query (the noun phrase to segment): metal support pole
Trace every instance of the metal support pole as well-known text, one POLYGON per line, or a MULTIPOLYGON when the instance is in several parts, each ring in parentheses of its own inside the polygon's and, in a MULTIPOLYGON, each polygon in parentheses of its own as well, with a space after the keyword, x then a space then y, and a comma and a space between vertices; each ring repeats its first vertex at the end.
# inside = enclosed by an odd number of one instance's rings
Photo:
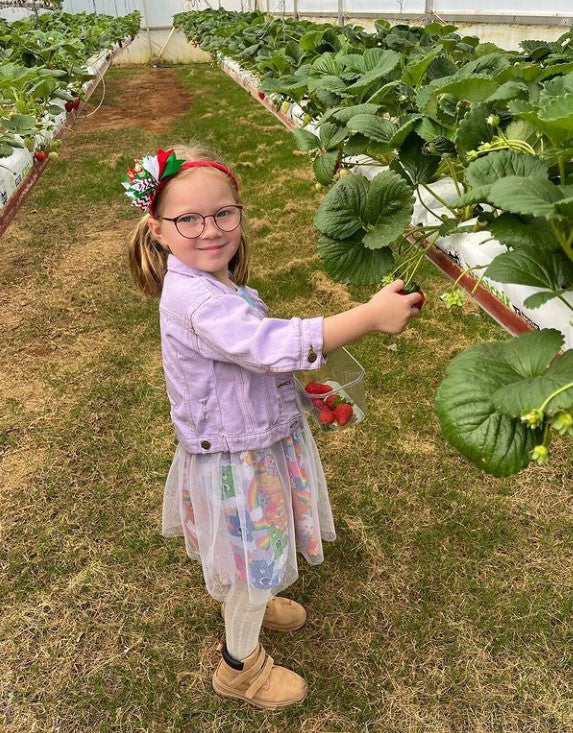
POLYGON ((426 21, 429 21, 433 18, 434 14, 434 0, 425 0, 425 11, 424 9, 426 21))
POLYGON ((343 5, 343 0, 338 0, 338 23, 341 28, 344 24, 343 5))
POLYGON ((298 21, 299 19, 298 8, 298 0, 293 0, 293 14, 295 21, 298 21))
POLYGON ((150 59, 151 63, 153 56, 153 51, 149 23, 148 19, 147 6, 146 0, 142 0, 144 20, 145 25, 147 34, 148 43, 150 59))

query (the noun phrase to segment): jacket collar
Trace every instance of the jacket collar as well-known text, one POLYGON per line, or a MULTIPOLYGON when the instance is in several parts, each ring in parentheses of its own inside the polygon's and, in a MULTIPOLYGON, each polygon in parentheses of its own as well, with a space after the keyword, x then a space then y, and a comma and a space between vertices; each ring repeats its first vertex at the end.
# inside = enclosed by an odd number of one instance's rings
POLYGON ((214 275, 192 267, 184 263, 172 254, 168 254, 167 267, 168 271, 174 272, 189 277, 199 277, 204 278, 224 292, 229 292, 230 288, 218 280, 214 275))

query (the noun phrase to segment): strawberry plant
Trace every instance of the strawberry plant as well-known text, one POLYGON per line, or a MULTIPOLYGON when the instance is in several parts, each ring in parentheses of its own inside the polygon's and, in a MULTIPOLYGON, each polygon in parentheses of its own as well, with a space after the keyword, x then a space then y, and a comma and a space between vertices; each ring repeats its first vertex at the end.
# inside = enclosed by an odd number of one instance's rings
POLYGON ((573 348, 556 357, 563 344, 563 335, 552 328, 537 332, 533 332, 505 341, 474 345, 457 355, 447 367, 446 377, 438 389, 436 400, 436 409, 444 435, 463 455, 480 468, 496 476, 507 476, 518 472, 531 462, 544 463, 549 456, 550 444, 554 434, 571 435, 573 400, 573 348))
MULTIPOLYGON (((302 123, 313 128, 294 130, 296 146, 311 157, 317 190, 326 190, 313 222, 320 233, 318 248, 326 273, 341 283, 371 284, 401 276, 407 292, 417 287, 413 279, 424 254, 445 236, 481 231, 505 249, 487 264, 473 264, 465 271, 479 271, 487 281, 536 288, 523 302, 528 309, 542 308, 552 300, 573 311, 573 36, 570 30, 555 42, 523 41, 520 51, 507 51, 469 36, 459 36, 455 27, 432 23, 422 29, 376 21, 374 33, 265 19, 262 14, 229 14, 227 27, 210 12, 181 14, 180 23, 195 27, 195 40, 219 54, 230 55, 259 76, 261 90, 303 107, 302 123), (364 164, 368 178, 347 171, 364 164), (264 29, 269 29, 269 46, 263 42, 264 29), (412 222, 415 201, 418 217, 412 222)), ((555 358, 565 342, 557 330, 542 331, 499 343, 472 347, 452 361, 435 403, 445 437, 479 467, 496 475, 507 475, 549 459, 551 436, 571 436, 571 351, 555 358), (471 381, 473 392, 465 391, 464 381, 471 381)), ((312 408, 324 414, 320 422, 330 427, 335 409, 319 393, 312 398, 312 408)), ((454 288, 442 297, 448 308, 460 302, 463 294, 454 288)))

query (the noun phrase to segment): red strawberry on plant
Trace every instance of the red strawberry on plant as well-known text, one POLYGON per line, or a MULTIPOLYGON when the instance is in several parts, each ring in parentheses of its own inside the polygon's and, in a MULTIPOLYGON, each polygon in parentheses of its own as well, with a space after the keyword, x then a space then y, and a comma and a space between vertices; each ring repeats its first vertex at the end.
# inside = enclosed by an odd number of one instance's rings
POLYGON ((79 97, 78 97, 74 100, 73 104, 73 108, 76 110, 79 108, 81 101, 79 97))
POLYGON ((46 160, 47 155, 46 151, 42 150, 36 150, 34 153, 34 157, 37 162, 42 162, 46 160))
POLYGON ((332 424, 335 420, 335 413, 328 407, 324 406, 318 415, 318 419, 320 423, 327 424, 332 424))
POLYGON ((329 386, 315 381, 311 381, 305 386, 305 390, 308 394, 315 395, 325 394, 331 392, 332 388, 329 386))
POLYGON ((71 112, 74 108, 74 102, 72 101, 66 101, 65 104, 65 108, 67 112, 71 112))
POLYGON ((421 295, 421 300, 412 305, 419 310, 421 310, 426 300, 426 296, 424 292, 421 288, 416 282, 413 281, 406 285, 398 292, 403 295, 409 294, 417 292, 421 295))
POLYGON ((265 94, 264 92, 260 91, 258 92, 258 96, 260 100, 264 100, 266 95, 265 94))
POLYGON ((347 424, 353 415, 353 409, 351 405, 344 403, 336 406, 333 412, 334 417, 338 423, 342 426, 347 424))

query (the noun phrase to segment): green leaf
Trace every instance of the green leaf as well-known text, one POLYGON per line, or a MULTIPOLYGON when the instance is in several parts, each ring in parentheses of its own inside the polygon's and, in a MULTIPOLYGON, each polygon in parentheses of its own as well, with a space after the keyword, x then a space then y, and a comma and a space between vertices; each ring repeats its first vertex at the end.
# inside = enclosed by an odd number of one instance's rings
POLYGON ((405 229, 410 223, 413 211, 413 194, 411 189, 402 177, 390 171, 384 171, 373 178, 369 187, 364 214, 366 223, 372 227, 364 237, 364 245, 372 250, 391 244, 402 235, 405 229))
POLYGON ((507 81, 500 86, 493 94, 488 97, 487 101, 488 103, 501 102, 516 99, 521 97, 526 98, 528 94, 528 89, 527 85, 521 82, 511 81, 507 81))
POLYGON ((547 415, 552 415, 560 410, 573 408, 573 349, 570 349, 552 362, 548 369, 544 373, 501 386, 492 394, 492 402, 496 409, 506 415, 516 417, 527 411, 538 408, 555 392, 571 384, 570 386, 551 399, 544 411, 547 415))
POLYGON ((483 143, 490 142, 493 136, 493 128, 487 124, 487 118, 489 115, 489 106, 485 103, 481 103, 474 106, 460 121, 456 132, 454 136, 454 142, 459 153, 463 155, 470 150, 474 150, 483 143))
POLYGON ((554 203, 562 198, 561 193, 557 187, 542 177, 534 176, 527 178, 516 176, 507 176, 493 184, 488 195, 489 204, 513 213, 551 218, 556 216, 554 203))
POLYGON ((485 276, 498 282, 509 283, 545 288, 554 291, 564 290, 573 280, 573 265, 561 250, 555 251, 529 245, 525 245, 518 249, 503 253, 494 258, 485 271, 485 276))
POLYGON ((322 145, 325 149, 329 149, 337 147, 347 136, 347 132, 345 128, 329 122, 327 122, 320 125, 319 135, 322 145))
POLYGON ((488 201, 488 196, 491 186, 490 184, 483 184, 485 185, 475 187, 464 194, 451 203, 452 208, 461 208, 474 205, 488 201))
POLYGON ((415 88, 418 85, 425 75, 428 67, 435 58, 442 53, 442 49, 437 45, 434 49, 418 62, 414 64, 407 62, 406 63, 402 76, 404 83, 415 88))
POLYGON ((560 293, 558 293, 551 291, 540 291, 529 296, 523 301, 525 306, 531 309, 535 309, 541 307, 554 298, 560 293))
POLYGON ((298 151, 299 150, 307 152, 322 148, 319 138, 309 131, 301 128, 294 128, 293 133, 298 151))
POLYGON ((485 184, 491 184, 507 176, 517 176, 526 177, 531 176, 548 177, 548 167, 541 159, 522 153, 511 150, 503 150, 490 153, 474 161, 468 165, 465 175, 466 181, 470 186, 474 187, 485 184))
POLYGON ((339 180, 324 197, 315 215, 314 222, 317 229, 324 235, 332 239, 343 240, 350 238, 362 229, 365 213, 369 182, 365 177, 360 175, 350 174, 339 180))
MULTIPOLYGON (((380 105, 375 104, 363 103, 364 104, 352 105, 348 107, 343 107, 332 111, 332 115, 339 123, 346 125, 349 121, 353 117, 359 114, 375 114, 380 110, 380 105)), ((324 120, 327 115, 325 115, 324 120)))
POLYGON ((328 185, 332 180, 338 159, 338 152, 325 152, 325 153, 318 155, 313 162, 313 169, 316 180, 323 185, 328 185))
POLYGON ((431 182, 434 178, 441 160, 440 155, 429 155, 422 152, 424 145, 424 141, 415 133, 410 133, 400 148, 398 158, 392 161, 390 165, 391 170, 395 171, 413 185, 431 182))
POLYGON ((324 236, 319 239, 318 246, 318 251, 328 275, 338 282, 368 285, 379 282, 387 274, 392 271, 394 264, 394 257, 389 247, 384 247, 380 249, 368 249, 363 246, 361 234, 354 237, 342 240, 334 240, 324 236))
POLYGON ((348 129, 352 132, 360 133, 369 139, 378 142, 389 143, 396 130, 396 126, 390 121, 378 116, 369 114, 359 114, 351 118, 347 123, 348 129))
POLYGON ((388 83, 376 90, 367 101, 367 103, 377 104, 383 102, 389 97, 393 98, 396 88, 400 86, 401 82, 397 80, 388 83))
MULTIPOLYGON (((528 428, 516 417, 509 417, 494 404, 492 395, 502 388, 528 379, 544 372, 563 344, 563 336, 559 331, 551 329, 530 333, 505 341, 471 346, 452 360, 447 369, 446 377, 438 389, 436 400, 436 410, 445 438, 474 464, 485 471, 497 476, 508 476, 516 473, 529 464, 529 451, 541 441, 540 431, 528 428)), ((513 405, 511 415, 521 414, 519 408, 513 405)))
POLYGON ((308 78, 308 88, 310 92, 329 92, 333 93, 339 97, 346 96, 346 85, 343 80, 336 76, 326 75, 324 76, 308 78))
POLYGON ((428 142, 438 137, 451 137, 451 134, 448 128, 427 117, 423 117, 415 126, 415 131, 424 141, 428 142))
POLYGON ((348 87, 349 93, 360 95, 365 93, 379 82, 393 72, 401 64, 402 56, 401 54, 391 50, 385 50, 380 57, 379 62, 375 68, 362 75, 358 80, 348 87))
POLYGON ((519 215, 503 212, 500 216, 493 218, 488 225, 488 229, 498 242, 506 246, 516 248, 528 245, 548 249, 559 249, 559 244, 551 228, 547 226, 547 221, 541 218, 533 219, 523 219, 519 215))

